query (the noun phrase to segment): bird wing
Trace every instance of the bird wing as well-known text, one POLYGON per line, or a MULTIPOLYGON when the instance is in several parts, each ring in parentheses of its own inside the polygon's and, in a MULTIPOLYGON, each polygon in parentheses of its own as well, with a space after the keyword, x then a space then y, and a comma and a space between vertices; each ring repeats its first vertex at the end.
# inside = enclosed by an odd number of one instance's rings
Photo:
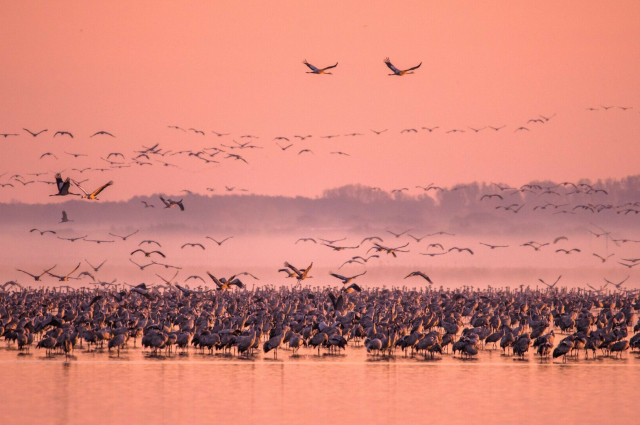
POLYGON ((244 284, 241 280, 236 278, 230 281, 229 285, 235 285, 242 289, 246 287, 245 286, 244 284))
POLYGON ((79 183, 74 180, 73 179, 73 183, 86 195, 84 196, 88 196, 89 195, 82 187, 79 183))
POLYGON ((68 277, 72 274, 80 267, 81 263, 78 263, 78 264, 71 272, 66 275, 66 277, 68 277))
POLYGON ((221 282, 214 276, 209 272, 207 270, 207 273, 209 276, 214 282, 217 286, 219 288, 221 288, 223 286, 221 282))
POLYGON ((422 272, 418 272, 418 275, 422 277, 427 280, 430 284, 434 284, 433 283, 429 277, 425 274, 422 272))
POLYGON ((421 66, 422 62, 418 65, 413 67, 406 70, 404 71, 409 71, 417 69, 421 66))
POLYGON ((285 261, 284 266, 290 268, 296 275, 301 276, 302 274, 299 269, 298 269, 294 266, 287 262, 286 263, 285 261))
POLYGON ((132 255, 136 253, 137 252, 143 252, 146 256, 146 252, 144 250, 140 249, 136 249, 135 251, 131 252, 130 256, 131 255, 132 255))
POLYGON ((303 62, 303 64, 304 64, 310 68, 313 72, 315 72, 319 71, 319 69, 306 61, 305 59, 303 62))
POLYGON ((32 277, 36 278, 37 276, 23 270, 19 269, 16 270, 24 273, 32 277))
POLYGON ((386 58, 384 61, 384 62, 394 73, 398 73, 401 71, 393 65, 390 61, 389 58, 386 58))
POLYGON ((363 289, 359 287, 357 283, 353 283, 346 289, 352 288, 356 290, 357 292, 361 292, 362 290, 363 289))
POLYGON ((333 273, 330 273, 330 275, 341 280, 346 280, 349 279, 341 275, 333 273))
POLYGON ((90 272, 86 271, 83 272, 78 275, 80 276, 84 275, 89 276, 95 283, 95 278, 90 272))
POLYGON ((338 63, 334 64, 336 65, 326 67, 321 70, 323 71, 337 67, 338 63))
POLYGON ((56 183, 57 187, 60 192, 64 183, 63 181, 60 173, 58 173, 55 175, 56 183))
POLYGON ((153 251, 150 253, 156 253, 160 255, 164 258, 166 258, 166 257, 162 252, 158 251, 153 251))
POLYGON ((101 193, 102 191, 111 185, 113 185, 113 181, 110 181, 94 191, 94 192, 90 195, 94 197, 101 193))

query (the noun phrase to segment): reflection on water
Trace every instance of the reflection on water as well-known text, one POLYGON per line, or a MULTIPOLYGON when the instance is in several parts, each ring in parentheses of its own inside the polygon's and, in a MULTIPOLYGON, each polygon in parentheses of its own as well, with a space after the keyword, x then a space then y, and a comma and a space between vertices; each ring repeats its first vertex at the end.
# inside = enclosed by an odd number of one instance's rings
POLYGON ((0 415, 2 424, 168 423, 172 424, 191 423, 462 423, 611 423, 612 418, 634 418, 637 383, 640 379, 640 359, 637 353, 625 352, 621 358, 571 359, 564 365, 560 360, 540 360, 531 353, 523 360, 503 355, 501 350, 482 350, 476 359, 464 360, 447 354, 435 360, 424 360, 423 356, 405 357, 399 349, 391 359, 367 355, 365 348, 352 346, 340 355, 317 355, 317 351, 303 348, 297 356, 280 349, 276 360, 270 354, 242 360, 230 355, 201 353, 192 349, 187 353, 159 356, 131 347, 116 355, 115 351, 77 349, 72 359, 65 361, 64 355, 46 356, 44 352, 31 348, 30 353, 20 354, 15 346, 7 348, 0 348, 0 415))

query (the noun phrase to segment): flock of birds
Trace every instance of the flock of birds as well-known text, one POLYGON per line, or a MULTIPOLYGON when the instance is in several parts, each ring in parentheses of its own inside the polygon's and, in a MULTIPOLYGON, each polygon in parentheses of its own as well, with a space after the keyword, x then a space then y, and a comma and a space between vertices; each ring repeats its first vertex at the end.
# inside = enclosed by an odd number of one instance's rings
MULTIPOLYGON (((59 354, 72 359, 76 349, 119 354, 137 349, 138 341, 149 356, 169 356, 174 352, 194 352, 251 358, 286 350, 296 357, 303 348, 310 355, 344 355, 345 349, 364 349, 371 358, 387 358, 399 355, 420 359, 437 359, 450 353, 453 357, 474 358, 483 350, 501 350, 505 356, 520 358, 536 355, 542 360, 559 357, 563 362, 598 356, 621 357, 626 350, 640 349, 640 327, 635 313, 640 307, 640 295, 622 292, 601 294, 591 291, 550 288, 543 290, 474 290, 467 288, 450 291, 426 289, 377 288, 353 291, 305 286, 276 288, 265 286, 248 290, 237 278, 219 279, 210 274, 217 287, 216 291, 193 291, 172 283, 165 292, 142 284, 121 290, 114 288, 87 290, 70 288, 66 291, 43 289, 0 292, 0 334, 9 348, 15 347, 20 352, 29 351, 32 346, 45 350, 47 356, 59 354)), ((301 270, 288 263, 285 267, 302 280, 308 279, 311 266, 301 270)), ((345 286, 356 278, 335 275, 345 286)), ((417 276, 429 281, 428 276, 416 271, 406 277, 417 276)))
MULTIPOLYGON (((176 271, 171 278, 155 274, 162 282, 136 284, 100 279, 100 272, 107 260, 95 264, 86 260, 58 268, 58 264, 39 270, 15 270, 38 283, 49 277, 65 285, 34 287, 20 283, 17 278, 0 285, 0 336, 23 352, 33 344, 50 354, 58 352, 71 356, 75 348, 86 344, 88 349, 128 350, 141 337, 141 346, 156 355, 190 348, 249 356, 288 348, 295 355, 302 346, 337 355, 348 346, 365 348, 372 356, 392 356, 400 349, 407 355, 433 358, 449 351, 469 358, 497 343, 505 353, 523 357, 531 349, 543 358, 575 356, 581 351, 617 356, 629 349, 640 348, 640 334, 629 337, 629 330, 640 331, 634 311, 640 308, 640 293, 625 286, 630 276, 620 281, 605 279, 603 286, 569 290, 557 287, 562 275, 552 283, 539 279, 545 290, 521 285, 520 291, 466 288, 455 290, 436 289, 433 277, 419 269, 397 278, 419 279, 421 289, 395 288, 368 288, 358 283, 367 273, 366 269, 356 273, 328 272, 340 287, 309 286, 314 264, 296 265, 286 262, 277 272, 296 283, 290 286, 259 285, 249 289, 243 279, 261 280, 246 270, 224 278, 211 273, 190 275, 181 282, 177 281, 183 266, 167 263, 167 254, 159 240, 138 238, 139 229, 124 235, 109 232, 110 239, 85 236, 59 237, 56 230, 33 228, 28 232, 43 237, 50 235, 64 241, 109 244, 130 240, 138 245, 126 251, 133 268, 176 271), (556 342, 556 332, 566 335, 556 342), (81 286, 68 284, 79 280, 81 286)), ((223 141, 219 145, 175 151, 153 144, 127 153, 114 151, 99 157, 104 166, 86 166, 90 155, 77 152, 42 152, 38 160, 64 158, 84 163, 67 170, 15 174, 3 179, 8 172, 0 174, 0 189, 39 183, 55 186, 45 197, 76 197, 91 202, 108 193, 115 180, 102 181, 86 190, 79 176, 87 172, 114 172, 131 166, 181 168, 168 158, 181 157, 204 164, 219 164, 221 160, 248 165, 253 159, 244 153, 266 149, 257 143, 259 136, 247 134, 237 136, 212 131, 214 137, 223 141)), ((517 247, 481 240, 476 247, 449 243, 455 235, 445 231, 421 235, 411 229, 363 238, 358 244, 340 244, 347 239, 299 238, 294 244, 313 244, 335 252, 354 253, 338 266, 366 267, 370 261, 401 256, 413 250, 425 257, 435 258, 445 255, 475 256, 479 249, 498 252, 514 248, 536 252, 553 249, 557 255, 589 255, 600 264, 611 260, 630 270, 640 264, 640 258, 619 257, 608 251, 608 241, 617 247, 640 242, 626 237, 615 238, 612 233, 594 225, 593 235, 607 242, 606 251, 586 252, 563 235, 549 241, 524 241, 517 247)), ((480 206, 513 214, 523 211, 573 215, 578 213, 632 215, 640 213, 640 202, 607 203, 608 190, 581 181, 548 185, 534 183, 515 187, 492 183, 490 193, 483 192, 476 201, 480 206)), ((499 132, 508 125, 442 129, 438 126, 401 129, 400 134, 424 132, 462 133, 499 132)), ((140 201, 145 209, 160 207, 184 212, 189 206, 185 199, 158 195, 159 205, 150 200, 140 201)), ((315 136, 311 134, 273 137, 271 147, 284 152, 315 136)), ((432 184, 414 186, 417 193, 435 197, 468 189, 464 184, 448 188, 432 184)), ((211 242, 220 247, 234 237, 206 237, 201 241, 185 241, 179 249, 206 251, 211 242)), ((557 114, 544 114, 511 128, 517 133, 548 124, 557 114)), ((385 63, 395 77, 413 74, 422 64, 401 71, 386 58, 385 63)), ((304 60, 310 74, 331 75, 338 63, 320 69, 304 60)), ((168 129, 204 137, 209 134, 203 130, 172 125, 168 129)), ((72 131, 58 130, 52 138, 75 139, 72 131)), ((224 193, 250 192, 246 189, 225 184, 224 193)), ((88 137, 117 138, 112 132, 101 130, 88 137)), ((390 189, 390 195, 400 198, 410 187, 390 189)), ((35 139, 49 130, 23 130, 35 139)), ((296 155, 316 155, 312 149, 304 146, 296 155)), ((337 149, 329 154, 348 158, 351 154, 337 149)), ((59 223, 73 223, 65 209, 59 223)), ((320 139, 336 139, 341 134, 328 134, 320 139)), ((344 137, 360 137, 365 133, 352 132, 344 137)), ((17 133, 2 133, 4 138, 21 136, 17 133)), ((376 137, 389 130, 370 130, 376 137)), ((193 190, 183 189, 184 195, 193 195, 193 190)), ((617 107, 624 112, 632 107, 617 107)))

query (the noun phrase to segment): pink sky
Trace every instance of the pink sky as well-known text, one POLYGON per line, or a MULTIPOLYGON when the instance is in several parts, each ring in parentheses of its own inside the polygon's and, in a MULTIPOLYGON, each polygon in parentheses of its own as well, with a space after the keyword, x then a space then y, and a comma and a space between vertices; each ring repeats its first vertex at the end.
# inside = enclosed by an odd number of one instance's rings
MULTIPOLYGON (((205 187, 239 186, 260 194, 319 195, 323 189, 349 183, 363 183, 388 189, 432 183, 447 185, 476 180, 521 184, 533 179, 564 179, 621 177, 638 173, 640 102, 640 25, 639 2, 428 2, 328 1, 306 2, 109 2, 102 5, 87 2, 41 3, 10 2, 2 7, 4 19, 0 34, 3 63, 0 84, 0 133, 21 133, 20 137, 1 139, 5 154, 0 159, 0 172, 22 173, 106 165, 98 157, 114 151, 126 152, 158 142, 167 150, 195 149, 232 142, 212 135, 210 130, 261 136, 256 143, 265 149, 243 153, 251 164, 227 161, 210 166, 182 157, 163 158, 181 167, 174 170, 159 166, 71 176, 90 178, 89 187, 113 178, 117 185, 104 192, 104 200, 126 199, 134 195, 189 189, 205 194, 205 187), (271 141, 275 136, 313 133, 314 137, 283 152, 271 141), (382 60, 387 56, 400 68, 424 63, 415 75, 391 78, 382 60), (320 67, 339 62, 332 76, 307 75, 303 58, 320 67), (477 134, 444 134, 447 129, 508 125, 497 134, 488 128, 477 134), (548 124, 530 124, 531 133, 513 131, 531 118, 558 113, 548 124), (399 134, 403 127, 441 126, 437 133, 399 134), (206 130, 206 137, 168 130, 169 124, 206 130), (342 137, 328 141, 318 136, 354 132, 368 134, 357 138, 342 137), (586 111, 599 105, 633 106, 632 110, 586 111), (100 129, 113 132, 117 139, 87 138, 100 129), (72 140, 51 137, 56 130, 69 130, 77 136, 72 140), (64 151, 90 153, 91 159, 72 159, 64 151), (33 139, 21 127, 50 131, 33 139), (297 156, 298 149, 313 148, 315 156, 297 156), (46 151, 54 152, 60 160, 37 158, 46 151), (349 158, 328 154, 338 150, 352 154, 349 158), (389 131, 374 137, 370 128, 389 131)), ((0 189, 0 200, 49 202, 50 185, 0 189)))

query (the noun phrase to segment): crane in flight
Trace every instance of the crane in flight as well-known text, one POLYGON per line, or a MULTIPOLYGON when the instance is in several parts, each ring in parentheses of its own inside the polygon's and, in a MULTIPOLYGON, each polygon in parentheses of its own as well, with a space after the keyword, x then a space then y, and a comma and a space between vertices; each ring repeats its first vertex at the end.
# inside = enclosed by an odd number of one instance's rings
POLYGON ((300 270, 294 266, 287 262, 285 262, 283 267, 289 268, 293 272, 294 276, 289 275, 289 277, 295 277, 299 283, 305 279, 312 278, 314 277, 308 275, 313 265, 313 262, 305 269, 300 270))
POLYGON ((35 281, 41 281, 43 276, 46 274, 47 274, 57 266, 55 264, 54 266, 48 269, 43 271, 44 272, 39 275, 35 275, 20 269, 17 269, 17 271, 19 271, 28 275, 34 278, 35 281))
POLYGON ((421 66, 422 62, 416 66, 409 68, 410 69, 401 70, 397 68, 391 63, 389 58, 385 58, 384 63, 391 69, 393 73, 387 75, 394 76, 402 76, 408 74, 413 74, 415 69, 416 70, 421 66))
POLYGON ((184 211, 185 209, 183 204, 183 200, 175 201, 174 201, 170 199, 165 200, 162 196, 159 196, 160 200, 164 203, 166 209, 167 208, 171 208, 175 206, 179 207, 181 211, 184 211))
POLYGON ((80 196, 79 194, 72 193, 69 191, 71 182, 71 178, 68 178, 63 181, 60 172, 55 175, 57 189, 59 193, 50 195, 48 196, 65 196, 69 195, 80 196))
POLYGON ((73 278, 70 277, 71 273, 72 274, 80 267, 81 263, 79 262, 77 266, 70 272, 67 274, 63 276, 59 276, 51 273, 52 272, 46 272, 51 276, 59 279, 59 281, 64 282, 68 281, 70 279, 79 279, 79 277, 73 278))
POLYGON ((327 70, 337 67, 338 63, 336 61, 336 65, 330 66, 323 68, 318 68, 311 64, 307 62, 306 58, 303 62, 303 64, 304 64, 312 70, 307 72, 307 73, 311 73, 321 75, 319 74, 334 75, 330 72, 327 72, 327 70))
POLYGON ((433 284, 433 283, 429 277, 427 275, 420 271, 414 271, 407 275, 404 279, 406 279, 410 277, 417 276, 424 278, 430 285, 433 284))
POLYGON ((543 283, 545 285, 551 289, 553 289, 559 281, 561 279, 562 275, 560 275, 553 284, 549 284, 544 281, 543 279, 539 278, 539 281, 543 283))
POLYGON ((219 279, 217 278, 208 271, 206 272, 216 285, 218 291, 223 291, 231 289, 231 286, 237 286, 240 290, 246 287, 240 280, 236 278, 236 274, 232 276, 228 279, 223 278, 219 279))
POLYGON ((363 273, 349 277, 341 275, 334 273, 330 273, 330 275, 342 281, 343 285, 347 285, 348 284, 353 283, 356 278, 362 276, 367 273, 366 272, 365 270, 363 273))
POLYGON ((72 182, 85 194, 81 196, 81 198, 89 200, 98 200, 97 197, 103 190, 112 185, 113 185, 113 181, 110 181, 90 193, 86 191, 82 188, 78 182, 74 181, 72 182))

